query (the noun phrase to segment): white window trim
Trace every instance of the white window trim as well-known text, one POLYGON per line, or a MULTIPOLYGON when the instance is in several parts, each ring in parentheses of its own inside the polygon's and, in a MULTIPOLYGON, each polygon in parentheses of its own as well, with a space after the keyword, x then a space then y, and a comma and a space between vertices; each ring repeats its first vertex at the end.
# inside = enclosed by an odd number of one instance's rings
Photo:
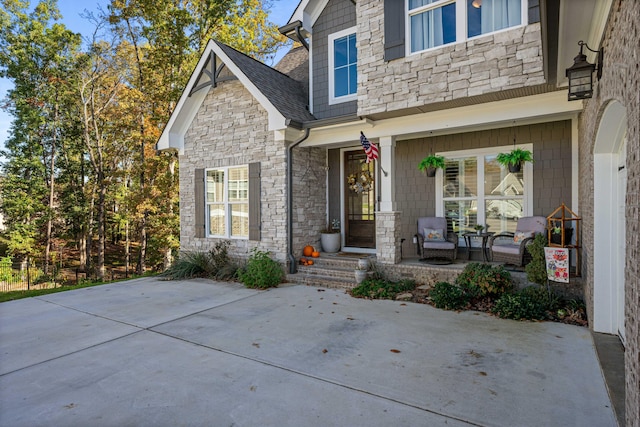
POLYGON ((528 19, 528 0, 521 0, 521 24, 516 26, 506 28, 491 32, 486 33, 471 37, 467 37, 467 17, 466 0, 443 0, 414 9, 410 13, 409 8, 409 0, 405 0, 405 56, 410 56, 441 48, 449 45, 453 45, 482 37, 507 31, 527 25, 528 19), (411 20, 411 16, 455 2, 456 6, 456 41, 451 43, 444 44, 429 48, 413 52, 411 50, 411 33, 410 28, 411 20))
MULTIPOLYGON (((435 153, 446 158, 471 157, 474 156, 482 157, 503 152, 509 152, 514 148, 513 144, 508 146, 503 146, 487 147, 478 149, 462 150, 435 153)), ((523 204, 523 216, 533 216, 533 166, 531 162, 526 162, 523 166, 524 191, 523 204)), ((443 192, 444 174, 443 169, 437 169, 435 184, 436 188, 436 216, 445 217, 443 192)), ((478 179, 478 185, 477 192, 479 196, 474 199, 478 199, 481 194, 484 199, 484 179, 478 179)), ((478 215, 477 222, 480 224, 486 224, 485 211, 478 209, 478 215)), ((516 147, 533 152, 533 143, 526 144, 517 144, 516 147)), ((484 175, 484 162, 478 162, 478 175, 484 175)))
MULTIPOLYGON (((334 96, 335 83, 334 78, 334 40, 356 33, 357 26, 354 26, 331 34, 328 37, 328 70, 329 92, 328 103, 331 105, 350 101, 357 100, 357 89, 356 93, 338 97, 334 96)), ((357 42, 357 34, 356 36, 356 44, 357 42)))
MULTIPOLYGON (((231 169, 246 168, 248 174, 249 164, 241 164, 243 165, 238 165, 222 167, 206 168, 204 172, 205 183, 204 188, 205 193, 204 197, 205 209, 205 222, 206 238, 222 238, 242 240, 249 240, 249 231, 247 228, 247 236, 237 236, 231 234, 232 223, 231 206, 233 204, 246 204, 249 208, 249 199, 245 202, 231 202, 228 200, 229 186, 229 170, 231 169), (208 202, 207 197, 208 182, 207 181, 208 171, 224 171, 223 196, 223 202, 208 202), (223 204, 225 212, 225 228, 226 234, 222 235, 212 234, 210 232, 210 222, 209 205, 211 204, 223 204)), ((247 192, 250 190, 247 187, 247 192)))

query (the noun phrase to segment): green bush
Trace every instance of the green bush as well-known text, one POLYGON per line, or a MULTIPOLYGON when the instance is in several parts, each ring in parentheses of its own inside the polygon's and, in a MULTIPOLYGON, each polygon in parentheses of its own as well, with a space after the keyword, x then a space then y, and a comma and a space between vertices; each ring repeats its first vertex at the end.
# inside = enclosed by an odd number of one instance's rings
POLYGON ((532 256, 532 260, 525 266, 528 281, 542 285, 544 285, 547 281, 546 261, 545 260, 544 248, 547 243, 546 233, 538 233, 531 243, 526 248, 532 256))
POLYGON ((270 258, 269 252, 259 250, 254 247, 252 254, 249 258, 246 266, 238 271, 239 280, 244 283, 246 287, 251 288, 265 289, 271 287, 275 287, 284 279, 284 273, 280 264, 276 261, 270 258))
POLYGON ((512 286, 510 273, 501 266, 493 266, 489 264, 479 263, 468 263, 465 267, 462 273, 456 279, 455 283, 473 297, 477 297, 489 295, 499 295, 511 290, 512 286))
POLYGON ((12 258, 10 257, 2 257, 0 260, 0 281, 9 281, 13 279, 12 258))
POLYGON ((377 299, 394 299, 398 294, 415 289, 415 282, 411 280, 404 280, 397 282, 390 281, 382 279, 367 279, 351 290, 351 295, 355 297, 377 299))
POLYGON ((470 299, 468 294, 461 287, 445 282, 439 282, 434 285, 429 294, 432 301, 437 308, 452 310, 457 310, 466 306, 470 299))
POLYGON ((553 311, 559 306, 559 299, 554 295, 542 287, 531 286, 513 294, 503 294, 496 302, 493 312, 502 318, 507 318, 517 320, 527 319, 532 320, 545 320, 548 316, 548 311, 553 311))

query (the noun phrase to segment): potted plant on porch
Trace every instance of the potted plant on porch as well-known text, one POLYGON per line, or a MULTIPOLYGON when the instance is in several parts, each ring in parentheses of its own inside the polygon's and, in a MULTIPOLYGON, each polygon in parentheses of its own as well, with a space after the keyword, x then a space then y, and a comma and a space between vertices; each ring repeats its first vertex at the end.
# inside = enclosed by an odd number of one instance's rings
POLYGON ((422 159, 418 166, 419 170, 426 172, 428 177, 434 177, 438 168, 445 169, 445 157, 436 155, 429 155, 422 159))
POLYGON ((511 152, 507 153, 499 153, 496 158, 497 162, 507 167, 511 173, 516 173, 520 171, 523 163, 526 162, 533 162, 532 152, 518 148, 514 148, 511 152))
POLYGON ((333 219, 330 224, 327 224, 327 227, 321 231, 321 243, 323 251, 329 253, 334 253, 339 251, 341 246, 340 221, 336 219, 333 219))

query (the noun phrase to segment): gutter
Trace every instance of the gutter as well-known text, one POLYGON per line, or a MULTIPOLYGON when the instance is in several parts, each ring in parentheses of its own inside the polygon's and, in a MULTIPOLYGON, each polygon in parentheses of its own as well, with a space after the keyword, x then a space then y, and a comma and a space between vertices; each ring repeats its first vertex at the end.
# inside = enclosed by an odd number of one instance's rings
POLYGON ((278 28, 279 32, 292 40, 297 41, 302 44, 303 47, 309 52, 309 46, 305 38, 302 34, 302 22, 298 20, 298 21, 293 22, 284 26, 278 28), (295 35, 291 33, 294 31, 295 35))
POLYGON ((304 131, 304 135, 287 147, 286 157, 287 163, 287 228, 288 232, 287 255, 290 264, 289 271, 290 274, 294 274, 297 272, 297 268, 293 251, 293 190, 292 186, 293 180, 293 173, 292 169, 293 157, 293 149, 308 138, 311 130, 307 127, 304 131))

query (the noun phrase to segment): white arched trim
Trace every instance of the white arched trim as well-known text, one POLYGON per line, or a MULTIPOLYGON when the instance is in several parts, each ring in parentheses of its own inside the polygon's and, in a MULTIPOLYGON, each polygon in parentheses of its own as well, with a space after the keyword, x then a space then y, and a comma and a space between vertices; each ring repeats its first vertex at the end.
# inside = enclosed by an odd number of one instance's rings
POLYGON ((619 285, 620 281, 624 282, 624 272, 618 261, 618 247, 617 243, 618 221, 618 180, 619 152, 624 140, 627 126, 626 110, 619 102, 615 101, 607 106, 598 127, 594 147, 594 246, 593 251, 594 275, 593 279, 594 287, 594 330, 598 332, 617 334, 619 330, 618 320, 620 311, 624 307, 619 307, 618 300, 619 285))

